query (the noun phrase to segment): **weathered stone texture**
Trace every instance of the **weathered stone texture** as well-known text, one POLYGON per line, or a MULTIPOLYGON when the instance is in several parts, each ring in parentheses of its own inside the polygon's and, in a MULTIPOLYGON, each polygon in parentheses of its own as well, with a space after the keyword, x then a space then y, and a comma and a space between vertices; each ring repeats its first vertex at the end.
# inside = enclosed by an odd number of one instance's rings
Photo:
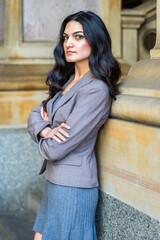
POLYGON ((27 41, 46 40, 55 41, 59 38, 58 37, 60 26, 64 18, 70 14, 72 14, 81 10, 88 10, 93 11, 97 13, 99 13, 99 0, 67 0, 69 1, 64 0, 58 1, 60 0, 48 0, 46 5, 46 1, 40 0, 35 1, 31 0, 24 0, 23 8, 24 12, 24 40, 27 41))
POLYGON ((126 204, 111 196, 100 191, 99 203, 97 208, 96 219, 97 234, 98 240, 160 240, 160 222, 148 216, 126 204))
POLYGON ((38 175, 43 160, 40 156, 36 145, 30 137, 26 129, 24 128, 0 128, 0 189, 0 211, 10 210, 23 209, 27 207, 27 194, 29 190, 41 190, 43 187, 44 177, 38 175))

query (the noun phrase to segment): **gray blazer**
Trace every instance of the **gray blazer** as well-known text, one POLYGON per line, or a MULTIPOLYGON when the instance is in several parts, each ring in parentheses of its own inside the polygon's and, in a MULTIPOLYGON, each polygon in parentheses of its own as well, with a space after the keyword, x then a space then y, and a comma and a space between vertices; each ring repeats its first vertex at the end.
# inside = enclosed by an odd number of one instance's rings
MULTIPOLYGON (((33 140, 37 141, 40 155, 45 159, 41 170, 40 174, 46 170, 46 179, 56 184, 68 186, 87 188, 98 187, 97 168, 96 159, 94 151, 94 147, 96 140, 98 131, 108 118, 110 110, 111 102, 107 85, 101 80, 95 78, 89 70, 68 92, 66 92, 59 100, 56 104, 52 113, 52 106, 53 102, 63 90, 57 93, 47 104, 47 112, 49 117, 49 121, 44 121, 40 114, 41 104, 31 111, 28 122, 28 130, 33 140), (70 135, 65 142, 63 141, 59 143, 52 139, 46 140, 38 135, 41 130, 49 124, 53 129, 64 122, 72 128, 64 130, 70 135)), ((64 84, 63 89, 64 89, 73 78, 73 76, 64 84)))

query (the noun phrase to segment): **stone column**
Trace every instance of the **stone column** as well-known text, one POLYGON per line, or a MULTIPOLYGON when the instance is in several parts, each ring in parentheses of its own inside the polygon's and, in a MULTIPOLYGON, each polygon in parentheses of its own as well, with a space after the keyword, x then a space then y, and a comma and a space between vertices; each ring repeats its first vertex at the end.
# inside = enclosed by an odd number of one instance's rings
MULTIPOLYGON (((151 52, 151 59, 147 59, 137 62, 133 65, 124 81, 120 85, 120 90, 121 94, 117 96, 117 100, 113 102, 111 110, 111 117, 108 122, 101 131, 97 140, 96 152, 99 166, 100 176, 100 188, 106 193, 119 200, 119 202, 124 202, 132 207, 141 211, 145 216, 149 216, 160 221, 160 213, 159 209, 160 195, 160 166, 159 162, 160 150, 160 94, 160 73, 159 69, 160 63, 160 0, 157 0, 157 39, 155 47, 151 52)), ((127 237, 127 239, 131 239, 131 237, 127 237)), ((141 221, 140 217, 139 224, 141 221)))
POLYGON ((102 17, 105 24, 111 36, 112 40, 113 51, 114 55, 118 58, 121 58, 121 0, 100 0, 101 6, 102 17))
POLYGON ((152 59, 155 59, 160 58, 160 20, 159 22, 160 16, 160 0, 157 0, 157 31, 156 44, 154 48, 154 49, 151 50, 150 53, 152 59))
POLYGON ((120 81, 123 81, 125 78, 130 68, 130 65, 125 63, 125 62, 122 58, 122 40, 121 21, 121 0, 100 0, 101 8, 101 15, 104 22, 108 30, 112 40, 112 48, 114 56, 117 58, 121 65, 122 76, 121 77, 120 81))
POLYGON ((5 41, 6 47, 6 61, 8 64, 8 59, 9 57, 12 58, 18 57, 17 53, 17 49, 19 44, 20 31, 21 31, 19 19, 20 14, 21 10, 21 1, 19 0, 10 0, 12 1, 6 0, 5 5, 6 6, 5 13, 6 28, 5 29, 5 35, 6 43, 5 41))

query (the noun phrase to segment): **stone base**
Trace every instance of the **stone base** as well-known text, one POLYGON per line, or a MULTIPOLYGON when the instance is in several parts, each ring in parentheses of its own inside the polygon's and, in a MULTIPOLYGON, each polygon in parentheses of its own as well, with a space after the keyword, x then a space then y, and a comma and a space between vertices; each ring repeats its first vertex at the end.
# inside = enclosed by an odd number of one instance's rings
POLYGON ((130 206, 107 194, 101 191, 99 193, 99 201, 97 209, 96 217, 96 221, 97 235, 98 240, 160 240, 160 221, 155 220, 139 211, 130 206))
POLYGON ((38 153, 38 149, 35 142, 31 139, 28 133, 26 128, 0 128, 0 173, 0 211, 11 210, 21 210, 27 208, 27 195, 28 191, 33 190, 39 190, 43 189, 44 181, 45 181, 44 176, 39 176, 38 174, 43 160, 38 153))

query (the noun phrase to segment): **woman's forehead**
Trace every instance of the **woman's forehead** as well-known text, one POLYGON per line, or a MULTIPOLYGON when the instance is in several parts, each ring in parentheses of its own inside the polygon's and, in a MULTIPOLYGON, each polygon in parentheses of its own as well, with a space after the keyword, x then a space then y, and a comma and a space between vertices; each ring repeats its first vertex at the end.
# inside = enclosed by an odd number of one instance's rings
POLYGON ((65 28, 64 33, 69 34, 71 34, 75 32, 82 31, 83 33, 83 28, 82 24, 81 24, 77 21, 71 20, 73 21, 68 22, 65 28))

